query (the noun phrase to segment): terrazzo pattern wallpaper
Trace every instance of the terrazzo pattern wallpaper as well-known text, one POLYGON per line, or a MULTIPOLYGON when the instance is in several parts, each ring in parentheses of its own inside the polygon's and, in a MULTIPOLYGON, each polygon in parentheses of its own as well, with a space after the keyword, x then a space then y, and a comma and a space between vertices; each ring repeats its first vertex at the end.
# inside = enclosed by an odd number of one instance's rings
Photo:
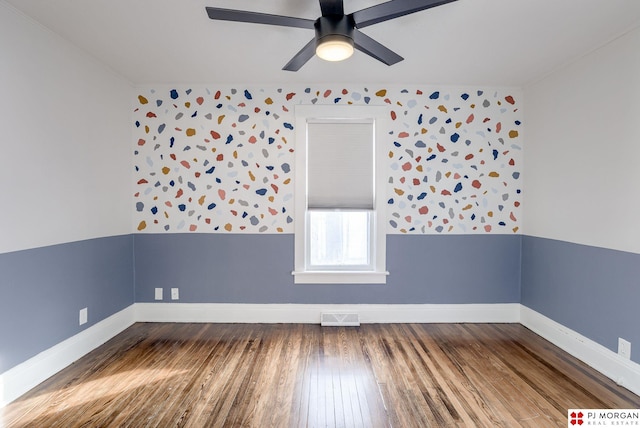
POLYGON ((138 232, 293 233, 295 124, 295 104, 386 105, 389 109, 389 127, 385 144, 388 158, 387 233, 429 234, 519 233, 522 207, 522 113, 519 107, 519 91, 498 89, 457 89, 361 87, 225 87, 205 87, 139 88, 134 104, 135 224, 138 232))

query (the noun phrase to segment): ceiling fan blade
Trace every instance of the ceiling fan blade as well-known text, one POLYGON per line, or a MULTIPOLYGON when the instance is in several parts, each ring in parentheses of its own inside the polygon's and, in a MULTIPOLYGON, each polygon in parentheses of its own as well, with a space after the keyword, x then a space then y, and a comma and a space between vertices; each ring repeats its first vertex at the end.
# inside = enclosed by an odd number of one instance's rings
POLYGON ((322 16, 328 16, 333 15, 340 16, 344 15, 343 0, 320 0, 320 4, 322 16))
POLYGON ((316 41, 314 37, 313 39, 302 48, 283 68, 283 70, 292 71, 297 71, 307 62, 315 55, 316 41))
POLYGON ((302 28, 314 29, 314 20, 292 17, 247 11, 236 10, 211 7, 206 7, 207 13, 210 19, 217 20, 231 21, 263 24, 302 28))
POLYGON ((404 58, 392 51, 373 39, 354 28, 353 37, 355 48, 376 59, 387 65, 392 65, 403 60, 404 58))
POLYGON ((355 23, 356 28, 361 28, 381 22, 427 9, 443 5, 458 0, 393 0, 351 13, 351 15, 355 23))

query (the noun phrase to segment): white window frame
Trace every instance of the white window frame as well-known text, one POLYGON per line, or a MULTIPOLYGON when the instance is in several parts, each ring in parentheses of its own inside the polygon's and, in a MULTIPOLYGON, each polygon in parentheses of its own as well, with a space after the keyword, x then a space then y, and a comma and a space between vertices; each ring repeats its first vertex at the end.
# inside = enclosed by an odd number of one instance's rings
POLYGON ((296 123, 295 172, 295 216, 294 227, 295 237, 294 284, 385 284, 388 273, 386 269, 386 180, 388 176, 384 148, 389 110, 384 106, 346 106, 324 105, 297 105, 295 109, 296 123), (374 208, 371 214, 371 228, 372 264, 364 269, 350 269, 331 270, 323 269, 311 270, 308 266, 307 250, 308 246, 307 183, 307 122, 317 120, 328 121, 363 120, 372 121, 374 141, 374 208))

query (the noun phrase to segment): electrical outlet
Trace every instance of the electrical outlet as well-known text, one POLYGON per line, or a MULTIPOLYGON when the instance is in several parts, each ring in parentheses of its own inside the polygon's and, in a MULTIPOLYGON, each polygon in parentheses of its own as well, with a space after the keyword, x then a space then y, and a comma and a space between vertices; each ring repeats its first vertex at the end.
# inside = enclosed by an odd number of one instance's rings
POLYGON ((82 325, 88 322, 88 308, 84 308, 79 311, 79 325, 82 325))
POLYGON ((629 359, 630 359, 631 353, 631 343, 623 338, 619 338, 618 341, 618 354, 624 358, 629 359))
POLYGON ((163 300, 163 289, 161 288, 155 288, 155 300, 163 300))
POLYGON ((171 299, 174 300, 179 300, 179 288, 171 288, 171 299))

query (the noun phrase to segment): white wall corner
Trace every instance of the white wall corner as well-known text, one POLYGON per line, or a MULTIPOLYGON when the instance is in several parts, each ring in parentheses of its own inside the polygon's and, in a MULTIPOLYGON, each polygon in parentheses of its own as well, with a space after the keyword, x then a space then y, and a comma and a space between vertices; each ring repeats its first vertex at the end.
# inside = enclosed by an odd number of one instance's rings
POLYGON ((588 365, 614 381, 619 385, 626 388, 635 394, 640 395, 640 364, 624 359, 616 353, 584 336, 525 306, 521 306, 520 323, 537 334, 588 365))
POLYGON ((126 308, 44 351, 5 372, 0 375, 0 409, 42 382, 98 347, 132 325, 135 321, 134 305, 126 308))

